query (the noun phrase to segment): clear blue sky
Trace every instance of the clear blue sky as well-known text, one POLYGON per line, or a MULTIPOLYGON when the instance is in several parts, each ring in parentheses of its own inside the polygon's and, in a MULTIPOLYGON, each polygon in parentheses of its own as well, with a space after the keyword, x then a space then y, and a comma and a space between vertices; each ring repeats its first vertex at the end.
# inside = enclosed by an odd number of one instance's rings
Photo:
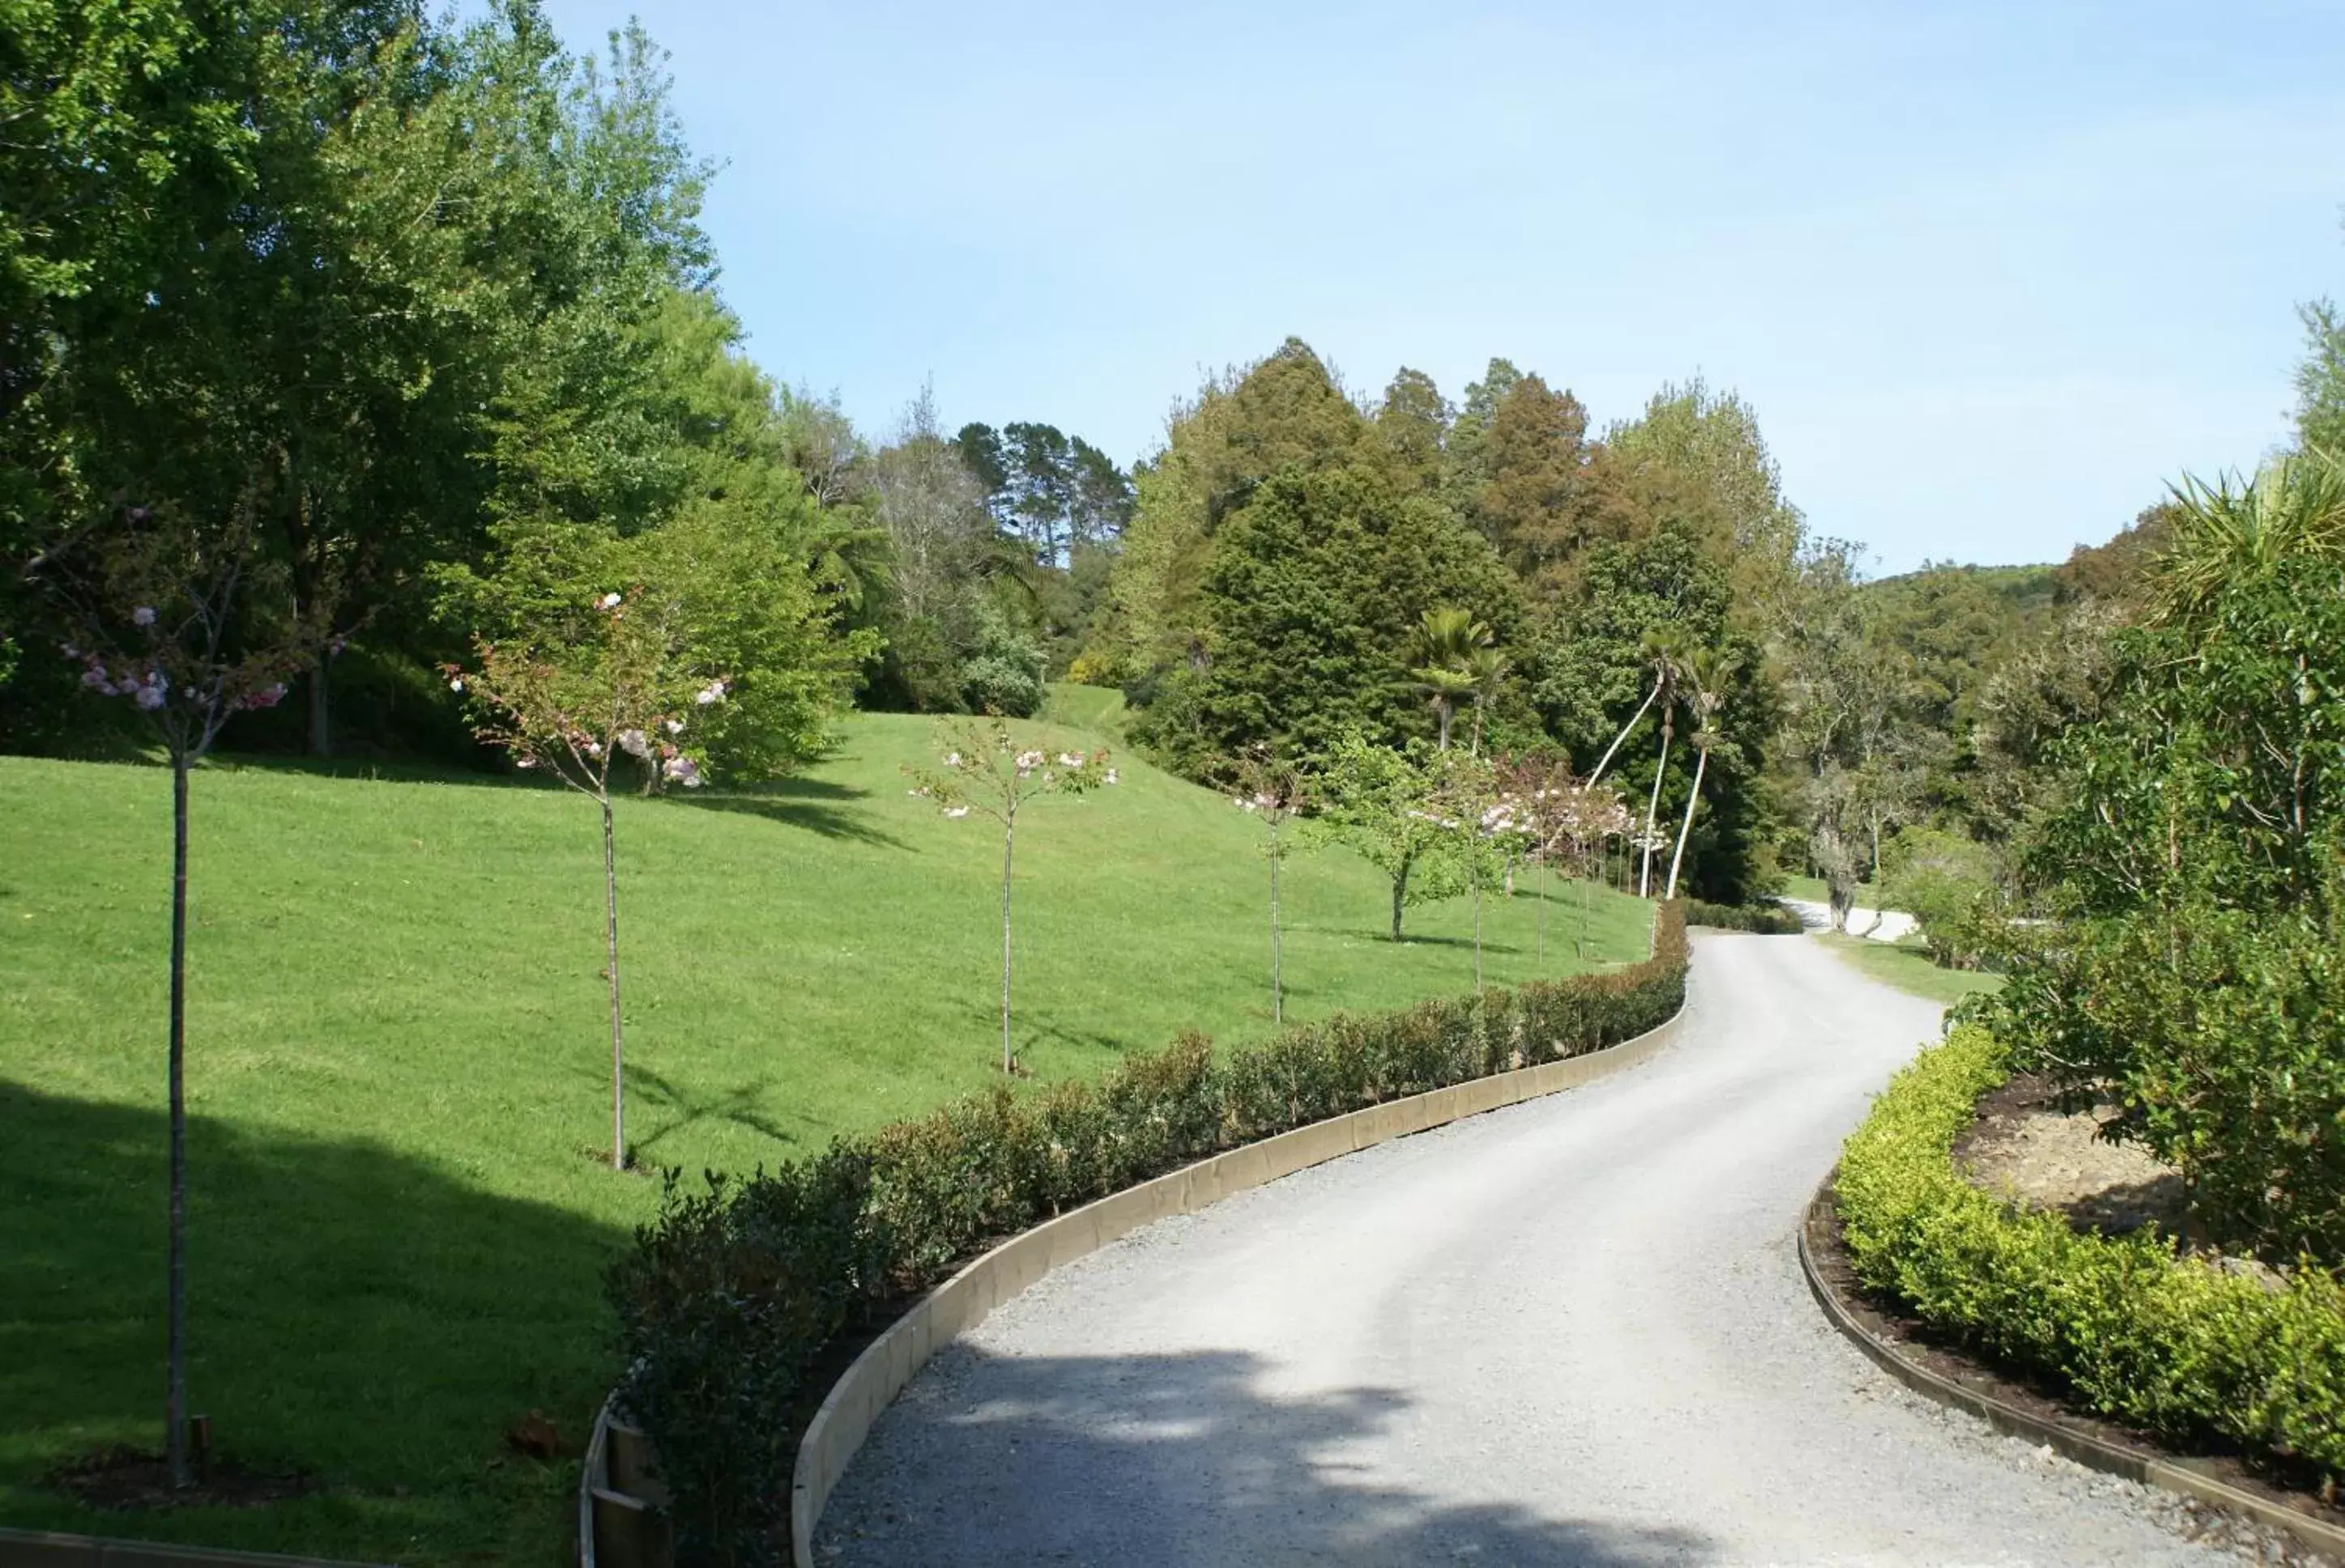
POLYGON ((1660 382, 1698 372, 1749 399, 1813 529, 1870 544, 1885 572, 1931 559, 2048 561, 2115 532, 2178 473, 2251 464, 2286 434, 2299 299, 2345 293, 2345 4, 2338 0, 2015 0, 1986 4, 1365 5, 772 4, 772 0, 548 0, 574 47, 636 12, 671 54, 679 110, 696 148, 724 162, 706 214, 755 355, 778 379, 836 392, 866 431, 882 433, 929 377, 946 421, 1044 420, 1132 460, 1158 445, 1167 407, 1210 367, 1258 358, 1292 332, 1313 343, 1354 388, 1379 389, 1400 364, 1426 369, 1454 399, 1493 354, 1575 389, 1601 421, 1633 413, 1660 382))

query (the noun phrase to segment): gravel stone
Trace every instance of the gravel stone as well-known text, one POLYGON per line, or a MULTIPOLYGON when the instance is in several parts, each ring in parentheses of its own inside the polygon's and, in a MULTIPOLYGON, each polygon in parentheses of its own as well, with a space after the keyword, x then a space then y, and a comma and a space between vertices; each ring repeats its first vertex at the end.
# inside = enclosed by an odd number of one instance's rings
POLYGON ((2182 1499, 2086 1470, 1911 1394, 1837 1336, 1808 1294, 1795 1259, 1796 1225, 1843 1137, 1894 1068, 1940 1029, 1937 1008, 1867 981, 1821 945, 1789 937, 1698 936, 1689 1014, 1676 1044, 1654 1062, 1597 1085, 1381 1146, 1149 1228, 1047 1277, 937 1356, 881 1420, 828 1503, 817 1557, 835 1564, 1971 1564, 2173 1568, 2229 1562, 2303 1563, 2253 1526, 2182 1499))

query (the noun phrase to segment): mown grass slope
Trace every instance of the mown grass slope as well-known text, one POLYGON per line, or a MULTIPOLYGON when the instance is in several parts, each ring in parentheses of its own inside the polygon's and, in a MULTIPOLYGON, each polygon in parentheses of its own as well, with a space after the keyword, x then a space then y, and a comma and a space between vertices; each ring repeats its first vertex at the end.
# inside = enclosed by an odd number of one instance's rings
MULTIPOLYGON (((163 1036, 168 853, 168 778, 156 768, 0 759, 0 1522, 406 1562, 549 1561, 560 1553, 572 1469, 507 1452, 502 1434, 533 1408, 576 1440, 612 1371, 600 1271, 658 1202, 658 1182, 595 1164, 609 1138, 598 836, 592 805, 555 788, 253 766, 209 766, 195 779, 189 1022, 191 1397, 224 1447, 248 1461, 313 1471, 320 1493, 270 1509, 91 1516, 35 1483, 55 1461, 108 1442, 158 1442, 164 1197, 163 1036)), ((980 818, 950 823, 907 794, 901 769, 929 753, 929 721, 878 715, 854 719, 832 760, 776 790, 623 803, 618 814, 632 1143, 647 1162, 746 1172, 995 1080, 1000 836, 980 818)), ((1084 1073, 1189 1027, 1233 1041, 1269 1028, 1260 825, 1222 799, 1124 758, 1122 785, 1084 799, 1045 799, 1021 822, 1018 890, 1019 1051, 1041 1077, 1084 1073)), ((1378 1007, 1471 988, 1470 912, 1464 902, 1411 913, 1412 942, 1382 941, 1383 885, 1351 855, 1331 850, 1291 861, 1285 882, 1290 1017, 1378 1007)), ((1570 970, 1581 887, 1531 878, 1485 913, 1491 983, 1570 970), (1535 917, 1543 895, 1551 911, 1542 966, 1535 917)), ((1591 889, 1592 955, 1608 962, 1643 956, 1649 906, 1591 889)))

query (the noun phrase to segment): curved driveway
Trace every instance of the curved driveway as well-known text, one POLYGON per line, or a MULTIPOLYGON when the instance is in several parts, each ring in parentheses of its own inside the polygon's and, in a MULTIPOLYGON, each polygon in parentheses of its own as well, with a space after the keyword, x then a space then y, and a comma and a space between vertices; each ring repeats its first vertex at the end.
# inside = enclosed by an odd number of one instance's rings
POLYGON ((1047 1278, 934 1360, 878 1424, 827 1508, 818 1554, 849 1564, 1537 1564, 1889 1563, 2183 1564, 2218 1559, 2157 1525, 2138 1490, 2066 1466, 1909 1397, 1826 1328, 1799 1274, 1792 1236, 1805 1203, 1873 1094, 1939 1023, 1936 1008, 1867 981, 1812 940, 1703 936, 1680 1042, 1650 1065, 1596 1085, 1373 1148, 1141 1231, 1047 1278))

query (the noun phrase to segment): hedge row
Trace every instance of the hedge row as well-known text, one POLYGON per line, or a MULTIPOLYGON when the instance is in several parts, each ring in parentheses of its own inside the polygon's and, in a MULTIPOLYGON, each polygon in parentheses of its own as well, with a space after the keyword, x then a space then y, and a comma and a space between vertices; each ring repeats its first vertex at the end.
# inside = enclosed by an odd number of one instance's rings
POLYGON ((1617 1044, 1663 1024, 1682 1004, 1687 956, 1680 909, 1666 904, 1658 911, 1652 958, 1615 972, 1298 1027, 1252 1048, 1219 1056, 1193 1034, 1156 1053, 1133 1053, 1101 1080, 976 1096, 735 1184, 711 1175, 706 1192, 684 1193, 672 1179, 662 1212, 609 1278, 629 1367, 621 1402, 655 1443, 671 1489, 680 1560, 687 1563, 761 1563, 787 1558, 789 1477, 810 1374, 836 1339, 878 1321, 988 1245, 1059 1213, 1213 1153, 1371 1105, 1617 1044))
POLYGON ((1686 901, 1686 925, 1762 935, 1799 935, 1804 931, 1804 924, 1796 914, 1779 905, 1726 905, 1696 899, 1686 901))
POLYGON ((2006 1363, 2053 1380, 2100 1413, 2182 1441, 2219 1438, 2305 1465, 2330 1480, 2345 1474, 2345 1281, 2315 1267, 2299 1266, 2277 1288, 2178 1251, 2172 1239, 2146 1234, 2112 1239, 2076 1230, 2061 1216, 1996 1199, 1974 1188, 1953 1168, 1952 1146, 1973 1118, 1978 1097, 2009 1077, 2006 1053, 1985 1029, 1964 1025, 1901 1073, 1844 1148, 1836 1190, 1854 1271, 1863 1285, 1886 1292, 1924 1320, 2006 1363))

